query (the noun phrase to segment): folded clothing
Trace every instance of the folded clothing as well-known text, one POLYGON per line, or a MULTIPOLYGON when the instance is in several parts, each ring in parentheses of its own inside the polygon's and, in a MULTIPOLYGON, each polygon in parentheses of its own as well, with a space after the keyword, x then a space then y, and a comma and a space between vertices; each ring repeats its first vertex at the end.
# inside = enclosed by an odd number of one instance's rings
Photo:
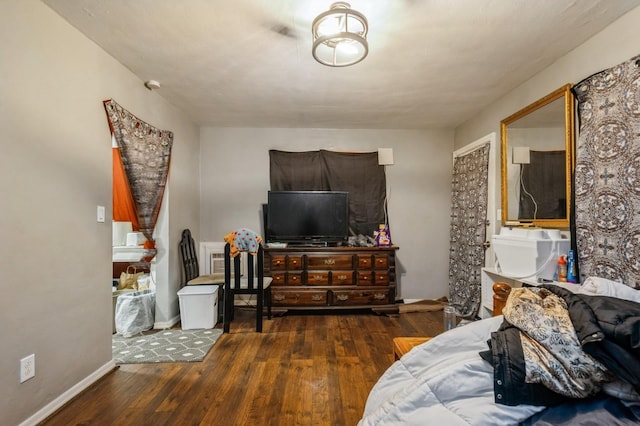
POLYGON ((262 238, 258 234, 251 230, 246 228, 242 228, 231 232, 224 236, 224 241, 230 244, 230 257, 236 257, 241 252, 245 251, 255 255, 258 251, 259 246, 262 242, 262 238))

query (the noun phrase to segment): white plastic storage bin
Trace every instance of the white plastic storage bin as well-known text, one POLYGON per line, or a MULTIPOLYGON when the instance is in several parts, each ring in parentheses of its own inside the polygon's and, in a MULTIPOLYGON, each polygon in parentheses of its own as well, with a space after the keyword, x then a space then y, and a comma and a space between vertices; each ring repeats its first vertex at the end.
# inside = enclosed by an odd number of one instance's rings
POLYGON ((193 286, 184 286, 178 293, 180 310, 181 324, 182 329, 211 329, 216 325, 218 314, 218 292, 219 286, 215 285, 197 285, 193 286))

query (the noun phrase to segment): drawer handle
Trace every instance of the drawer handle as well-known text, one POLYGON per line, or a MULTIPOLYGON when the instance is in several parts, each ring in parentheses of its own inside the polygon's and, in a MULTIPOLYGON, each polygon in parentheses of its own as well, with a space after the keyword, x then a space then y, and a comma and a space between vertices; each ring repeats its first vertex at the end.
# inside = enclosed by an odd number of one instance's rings
POLYGON ((291 279, 292 282, 296 282, 299 281, 299 277, 297 276, 292 276, 291 279))
POLYGON ((292 263, 294 265, 298 264, 297 263, 297 261, 296 260, 292 260, 291 264, 292 263))
POLYGON ((349 296, 347 295, 337 295, 337 299, 340 301, 345 301, 349 299, 349 296))
POLYGON ((384 263, 384 259, 378 259, 375 261, 379 264, 383 264, 384 263))
POLYGON ((314 301, 320 301, 322 300, 322 296, 317 294, 313 294, 311 298, 314 301))
POLYGON ((379 275, 377 278, 377 280, 381 281, 385 279, 387 277, 384 275, 379 275))
POLYGON ((279 301, 281 301, 285 299, 285 296, 280 294, 277 294, 273 296, 274 300, 279 301))
POLYGON ((363 276, 360 278, 364 281, 368 280, 369 278, 369 276, 363 276))
POLYGON ((335 263, 335 259, 325 259, 324 262, 325 265, 334 265, 335 263))
POLYGON ((347 279, 347 275, 343 275, 345 274, 342 275, 338 275, 337 278, 338 280, 343 281, 347 279))
POLYGON ((274 265, 280 265, 281 263, 281 261, 280 260, 276 260, 274 263, 276 264, 274 265))
POLYGON ((365 265, 369 263, 369 260, 367 259, 363 259, 362 258, 361 263, 365 265))
POLYGON ((386 294, 374 294, 374 299, 377 300, 384 300, 386 298, 386 294))

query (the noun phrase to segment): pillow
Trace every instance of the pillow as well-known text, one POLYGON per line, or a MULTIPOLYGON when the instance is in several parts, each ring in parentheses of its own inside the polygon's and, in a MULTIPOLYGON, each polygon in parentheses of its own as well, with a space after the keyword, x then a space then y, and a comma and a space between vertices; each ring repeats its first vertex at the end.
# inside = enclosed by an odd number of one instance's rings
POLYGON ((599 277, 589 277, 584 282, 575 292, 579 294, 608 296, 640 303, 640 291, 618 282, 599 277))

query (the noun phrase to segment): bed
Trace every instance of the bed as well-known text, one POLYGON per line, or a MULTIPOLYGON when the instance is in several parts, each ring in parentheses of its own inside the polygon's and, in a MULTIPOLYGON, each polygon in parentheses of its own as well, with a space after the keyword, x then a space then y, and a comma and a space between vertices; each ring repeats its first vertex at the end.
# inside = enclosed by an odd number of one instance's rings
MULTIPOLYGON (((560 297, 567 302, 579 347, 592 353, 592 346, 583 335, 586 326, 576 317, 574 308, 585 300, 595 304, 594 316, 613 315, 628 333, 619 344, 628 346, 624 362, 609 361, 614 365, 599 363, 598 358, 592 362, 575 362, 584 379, 598 382, 586 385, 578 381, 569 381, 569 392, 584 392, 589 395, 577 397, 555 392, 546 387, 521 399, 543 396, 544 405, 534 398, 533 403, 518 403, 518 394, 530 384, 514 384, 502 394, 503 365, 516 365, 513 359, 498 359, 500 336, 514 327, 505 318, 513 319, 522 303, 514 288, 510 297, 504 314, 466 324, 444 333, 414 348, 388 368, 372 389, 368 397, 359 426, 400 424, 479 425, 538 425, 591 424, 608 425, 640 424, 640 385, 640 291, 602 278, 590 278, 571 292, 551 285, 533 289, 518 289, 518 294, 528 296, 542 292, 560 297), (583 372, 583 367, 600 370, 583 372), (607 306, 598 307, 603 300, 607 306), (617 373, 620 368, 628 370, 617 373)), ((545 323, 551 323, 544 315, 527 315, 545 323)), ((604 341, 615 338, 615 330, 605 330, 607 336, 604 341)), ((563 333, 554 329, 549 335, 553 338, 563 333)), ((530 386, 543 386, 539 383, 530 386)))

